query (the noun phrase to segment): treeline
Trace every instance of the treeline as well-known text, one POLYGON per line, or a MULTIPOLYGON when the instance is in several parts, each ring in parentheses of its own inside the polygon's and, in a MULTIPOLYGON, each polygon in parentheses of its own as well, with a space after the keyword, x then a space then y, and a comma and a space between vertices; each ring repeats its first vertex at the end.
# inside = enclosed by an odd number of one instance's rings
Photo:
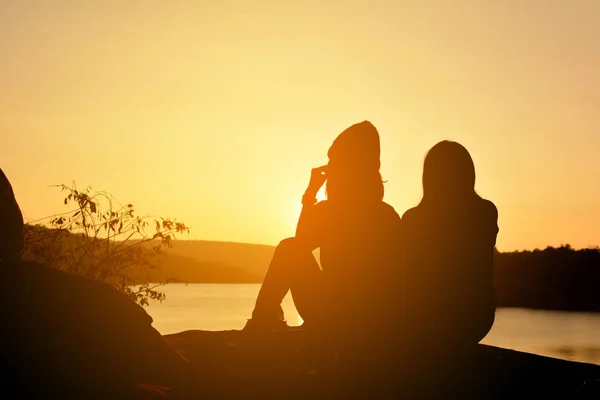
POLYGON ((541 309, 600 312, 600 248, 576 250, 567 245, 556 248, 550 246, 543 250, 495 253, 495 279, 497 298, 497 306, 502 307, 519 307, 541 309))
MULTIPOLYGON (((518 307, 539 309, 600 312, 600 248, 576 250, 566 245, 557 248, 551 247, 541 250, 495 253, 495 281, 498 307, 518 307)), ((188 240, 176 240, 166 254, 157 255, 151 264, 144 262, 122 269, 119 276, 127 278, 128 284, 140 284, 147 282, 228 283, 261 283, 275 247, 255 244, 188 240)), ((70 272, 85 275, 89 268, 86 261, 96 252, 87 250, 87 246, 79 246, 84 237, 63 231, 27 226, 26 249, 31 249, 31 245, 39 249, 26 257, 70 272), (77 253, 73 250, 86 250, 87 257, 75 257, 82 260, 73 268, 60 261, 64 258, 70 259, 77 253), (40 244, 35 241, 38 235, 44 240, 40 244)), ((141 246, 140 250, 149 250, 148 246, 141 246)), ((92 242, 97 245, 103 248, 102 242, 92 242)), ((111 269, 111 263, 106 263, 106 267, 111 269)))
MULTIPOLYGON (((549 247, 543 250, 508 252, 495 252, 495 278, 498 307, 518 307, 542 309, 600 312, 600 248, 576 250, 566 245, 557 248, 549 247)), ((187 276, 187 272, 195 269, 188 262, 192 259, 200 260, 204 263, 225 264, 239 268, 232 270, 225 281, 232 281, 241 269, 251 273, 238 283, 260 283, 275 249, 269 246, 240 243, 228 243, 205 241, 184 240, 176 242, 172 251, 174 255, 184 255, 187 262, 181 264, 181 271, 176 274, 179 278, 187 276)), ((188 282, 203 282, 197 278, 189 276, 188 282)), ((221 276, 218 269, 213 277, 221 276)), ((165 273, 171 268, 165 264, 165 273)))

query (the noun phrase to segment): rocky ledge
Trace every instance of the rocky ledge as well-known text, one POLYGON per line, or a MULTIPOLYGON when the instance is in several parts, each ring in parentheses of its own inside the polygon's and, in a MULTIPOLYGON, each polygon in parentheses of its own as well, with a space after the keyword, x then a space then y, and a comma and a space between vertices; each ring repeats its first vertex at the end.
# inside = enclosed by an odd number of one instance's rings
POLYGON ((500 399, 560 397, 572 399, 600 399, 600 366, 573 362, 483 345, 478 345, 471 353, 442 357, 418 356, 429 352, 416 350, 406 356, 393 355, 384 363, 349 363, 330 356, 325 348, 318 346, 299 330, 281 331, 258 335, 240 331, 203 331, 193 330, 164 336, 166 340, 179 350, 190 362, 193 386, 164 394, 168 397, 193 398, 261 399, 270 398, 286 399, 331 398, 455 398, 500 399))

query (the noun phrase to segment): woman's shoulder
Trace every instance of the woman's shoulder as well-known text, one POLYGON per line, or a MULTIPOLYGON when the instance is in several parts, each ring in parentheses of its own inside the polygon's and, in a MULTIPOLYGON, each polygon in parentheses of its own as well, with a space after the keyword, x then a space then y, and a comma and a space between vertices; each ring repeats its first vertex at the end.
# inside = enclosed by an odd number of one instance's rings
POLYGON ((415 219, 420 213, 421 209, 419 206, 415 206, 405 211, 402 215, 402 220, 405 222, 409 222, 415 219))
POLYGON ((384 220, 389 221, 395 226, 396 225, 401 223, 401 218, 400 216, 393 206, 385 202, 381 201, 379 215, 381 215, 384 220))
POLYGON ((492 218, 498 218, 498 210, 495 204, 491 201, 483 198, 478 195, 477 194, 476 201, 477 206, 478 204, 478 209, 483 213, 489 217, 492 218))
POLYGON ((396 216, 400 217, 394 207, 387 203, 382 201, 381 204, 383 211, 393 215, 398 215, 396 216))

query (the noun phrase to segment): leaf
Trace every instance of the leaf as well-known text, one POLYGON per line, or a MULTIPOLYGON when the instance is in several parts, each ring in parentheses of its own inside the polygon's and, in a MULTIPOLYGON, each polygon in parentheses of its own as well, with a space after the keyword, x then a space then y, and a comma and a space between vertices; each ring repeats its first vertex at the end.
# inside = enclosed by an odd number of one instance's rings
POLYGON ((72 216, 51 216, 45 220, 44 228, 49 228, 48 232, 32 239, 26 238, 31 247, 26 250, 28 256, 44 262, 54 268, 77 274, 90 276, 112 285, 128 296, 134 295, 136 303, 147 307, 151 302, 165 300, 165 295, 154 289, 159 286, 147 282, 148 276, 142 271, 157 268, 159 262, 154 260, 167 253, 163 249, 169 247, 171 239, 175 239, 172 231, 182 232, 189 228, 173 219, 140 217, 134 214, 134 205, 130 203, 116 211, 112 208, 114 204, 121 204, 108 193, 95 191, 89 186, 81 191, 77 190, 74 181, 71 186, 63 185, 56 186, 68 194, 63 200, 65 205, 73 204, 79 207, 68 211, 72 216), (111 226, 116 232, 108 238, 99 232, 105 228, 112 232, 111 226), (155 221, 156 229, 154 236, 145 230, 155 221), (117 234, 122 235, 124 231, 128 232, 124 240, 118 242, 114 238, 117 234), (133 279, 126 275, 131 272, 139 278, 133 279), (105 200, 109 203, 104 208, 105 200), (141 294, 135 297, 134 292, 141 294), (135 284, 139 289, 133 289, 135 284), (158 240, 150 242, 153 238, 158 240))

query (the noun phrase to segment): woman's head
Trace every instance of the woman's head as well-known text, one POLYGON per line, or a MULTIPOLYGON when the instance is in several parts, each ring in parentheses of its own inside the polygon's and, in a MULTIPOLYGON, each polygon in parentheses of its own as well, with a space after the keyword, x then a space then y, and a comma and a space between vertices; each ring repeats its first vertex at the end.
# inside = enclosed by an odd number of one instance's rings
POLYGON ((431 148, 425 157, 422 182, 423 186, 423 199, 434 201, 460 199, 467 197, 475 193, 474 189, 475 181, 475 170, 473 161, 468 151, 461 144, 451 141, 441 141, 431 148))
POLYGON ((380 143, 378 131, 368 120, 353 125, 342 132, 334 141, 328 152, 329 161, 327 169, 327 177, 326 190, 328 199, 346 201, 382 200, 384 192, 382 179, 379 172, 380 164, 380 143))

